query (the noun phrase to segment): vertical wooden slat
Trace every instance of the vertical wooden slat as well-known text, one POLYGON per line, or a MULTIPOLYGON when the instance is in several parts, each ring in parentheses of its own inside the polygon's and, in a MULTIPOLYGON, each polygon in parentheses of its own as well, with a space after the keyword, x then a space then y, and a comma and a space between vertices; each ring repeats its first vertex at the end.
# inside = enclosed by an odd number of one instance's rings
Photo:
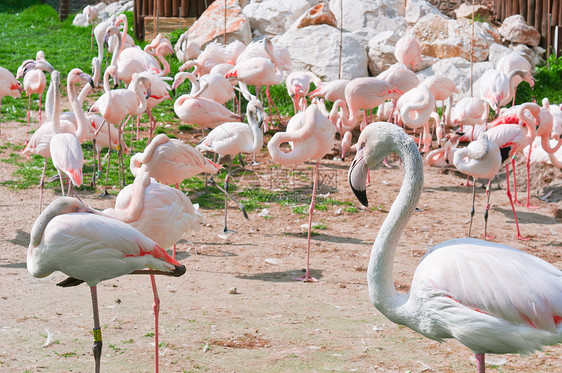
POLYGON ((514 14, 513 12, 512 5, 513 1, 511 0, 506 0, 506 17, 508 17, 514 14))
POLYGON ((181 0, 181 16, 184 17, 188 17, 189 15, 190 10, 191 6, 191 1, 189 0, 181 0))
POLYGON ((519 1, 517 0, 512 0, 512 10, 513 14, 520 14, 519 3, 519 1))
POLYGON ((542 0, 536 0, 535 8, 534 23, 531 25, 534 26, 540 33, 541 28, 542 10, 543 12, 542 5, 542 0))
POLYGON ((533 25, 534 21, 535 13, 535 0, 528 0, 528 15, 526 20, 529 25, 533 25))
POLYGON ((519 14, 520 14, 525 18, 523 19, 527 19, 527 1, 525 0, 519 0, 519 14))
POLYGON ((147 16, 148 14, 148 0, 142 0, 142 13, 140 13, 144 16, 147 16))
POLYGON ((174 17, 178 17, 179 15, 179 10, 180 4, 181 6, 180 0, 173 0, 172 3, 172 16, 174 17))
POLYGON ((496 15, 498 23, 499 22, 501 21, 501 11, 500 13, 501 5, 501 0, 494 0, 494 8, 496 15))

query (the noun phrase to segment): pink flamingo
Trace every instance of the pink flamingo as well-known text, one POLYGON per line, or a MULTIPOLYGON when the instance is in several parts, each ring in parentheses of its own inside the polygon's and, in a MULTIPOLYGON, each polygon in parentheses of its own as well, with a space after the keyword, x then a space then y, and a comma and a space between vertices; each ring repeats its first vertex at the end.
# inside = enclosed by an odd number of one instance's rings
POLYGON ((534 80, 529 71, 525 70, 514 70, 507 74, 496 69, 492 69, 485 72, 479 80, 481 83, 479 92, 482 100, 486 101, 491 108, 497 113, 497 118, 499 115, 499 109, 503 106, 511 102, 515 94, 516 85, 515 80, 518 76, 523 81, 527 81, 532 88, 534 85, 534 80))
POLYGON ((153 274, 162 274, 179 277, 185 273, 185 266, 169 256, 160 246, 131 226, 118 220, 103 216, 76 199, 68 197, 60 197, 51 203, 36 220, 31 231, 30 242, 27 253, 27 267, 30 274, 38 278, 45 277, 58 270, 70 277, 56 285, 64 287, 75 286, 85 282, 90 287, 92 300, 94 325, 93 333, 94 337, 93 353, 95 362, 95 372, 100 373, 102 343, 102 335, 100 326, 96 286, 99 282, 132 273, 148 273, 151 277, 155 302, 154 309, 159 301, 153 274), (141 271, 147 267, 154 270, 141 271))
POLYGON ((161 183, 169 185, 175 185, 179 190, 179 184, 186 179, 202 173, 216 174, 221 167, 203 156, 199 151, 177 139, 170 139, 164 134, 156 135, 142 153, 138 153, 132 156, 130 162, 130 170, 135 177, 144 171, 161 183))
POLYGON ((248 92, 246 85, 254 85, 256 88, 256 96, 261 96, 261 87, 265 85, 270 117, 271 117, 271 107, 275 106, 271 98, 269 88, 270 85, 276 85, 281 83, 283 79, 283 72, 280 60, 274 52, 272 43, 266 38, 263 42, 263 47, 268 57, 254 57, 243 60, 239 63, 240 57, 239 57, 236 64, 229 73, 226 74, 225 77, 232 80, 238 81, 243 92, 248 92))
POLYGON ((397 63, 390 66, 389 68, 378 75, 377 78, 383 80, 387 82, 400 91, 400 92, 395 95, 391 99, 393 100, 394 104, 392 112, 390 116, 392 118, 393 114, 396 104, 396 99, 403 94, 419 85, 419 80, 414 72, 401 63, 397 63))
POLYGON ((498 145, 493 141, 488 139, 487 133, 481 133, 477 140, 470 143, 467 147, 455 150, 453 158, 453 163, 457 169, 465 175, 472 176, 473 180, 472 205, 468 235, 470 238, 473 218, 475 212, 474 207, 475 198, 476 178, 484 178, 489 180, 486 189, 486 200, 484 217, 485 221, 484 235, 484 239, 488 239, 487 232, 487 226, 489 206, 490 191, 490 187, 493 177, 497 175, 502 165, 502 159, 498 145))
POLYGON ((471 238, 459 238, 443 242, 430 248, 414 272, 409 295, 396 292, 392 276, 397 244, 419 200, 423 185, 423 162, 415 144, 402 130, 393 124, 381 122, 368 125, 358 139, 358 151, 349 171, 350 186, 361 203, 368 206, 365 183, 367 170, 373 168, 392 152, 398 153, 404 164, 404 180, 398 196, 379 230, 371 251, 367 273, 370 302, 392 322, 404 325, 429 338, 439 341, 449 338, 454 338, 475 352, 479 373, 485 373, 485 353, 513 353, 530 354, 545 345, 552 345, 562 342, 562 272, 554 266, 536 257, 508 246, 471 238))
MULTIPOLYGON (((399 97, 403 92, 386 81, 378 78, 369 77, 355 78, 345 86, 345 101, 347 104, 350 116, 343 115, 342 120, 345 126, 355 128, 358 118, 359 110, 364 109, 364 110, 376 107, 380 104, 389 99, 393 99, 399 97)), ((365 123, 367 123, 366 112, 365 114, 365 123)))
MULTIPOLYGON (((462 97, 452 108, 450 116, 450 122, 454 124, 454 125, 459 124, 462 131, 464 125, 471 125, 488 123, 489 107, 484 101, 474 97, 462 97)), ((476 127, 472 127, 473 130, 476 127)))
POLYGON ((176 43, 174 47, 175 52, 177 57, 180 62, 185 62, 189 60, 197 58, 201 52, 201 48, 199 44, 192 40, 189 40, 188 33, 187 31, 182 34, 176 43))
MULTIPOLYGON (((181 191, 153 181, 147 173, 142 172, 135 178, 134 183, 121 190, 116 199, 115 208, 105 209, 103 213, 130 225, 153 241, 160 247, 165 249, 173 245, 173 260, 176 256, 176 242, 180 240, 185 232, 199 229, 204 217, 198 212, 198 205, 194 206, 186 195, 181 191)), ((154 339, 155 351, 155 372, 159 372, 159 330, 158 326, 160 306, 159 300, 156 296, 153 306, 155 325, 154 339)))
POLYGON ((289 165, 301 163, 311 159, 316 160, 311 201, 309 208, 308 230, 307 243, 307 258, 306 271, 304 276, 297 278, 300 281, 312 282, 317 281, 314 277, 310 276, 309 266, 310 250, 310 242, 312 223, 312 217, 314 210, 319 168, 319 160, 331 151, 334 145, 336 128, 328 118, 321 114, 317 105, 312 103, 303 113, 302 111, 291 118, 287 126, 286 132, 277 132, 271 139, 268 144, 268 150, 274 162, 284 165, 289 165), (289 143, 291 147, 291 151, 286 153, 279 148, 285 142, 289 143))
MULTIPOLYGON (((22 88, 21 84, 19 83, 10 71, 0 66, 0 109, 1 107, 1 102, 2 98, 6 96, 10 96, 15 98, 19 98, 21 96, 22 88)), ((1 133, 1 126, 0 128, 0 135, 1 133)))
POLYGON ((317 98, 323 98, 330 101, 334 102, 340 99, 345 101, 345 89, 350 80, 341 79, 328 82, 319 82, 316 89, 315 88, 309 95, 310 99, 317 98))
MULTIPOLYGON (((506 75, 515 70, 523 70, 528 71, 530 74, 532 69, 531 65, 525 57, 523 57, 519 51, 513 51, 499 58, 496 64, 496 69, 506 74, 506 75)), ((512 106, 516 105, 515 104, 516 90, 518 85, 523 81, 522 77, 515 74, 513 83, 514 87, 513 92, 512 106)))
MULTIPOLYGON (((536 126, 533 120, 526 113, 527 109, 538 121, 539 115, 540 107, 533 103, 525 103, 519 107, 516 115, 521 124, 506 123, 496 126, 494 122, 490 123, 491 128, 486 132, 489 139, 495 142, 502 152, 502 160, 504 161, 511 158, 511 163, 515 177, 515 161, 513 157, 517 152, 521 151, 528 145, 532 143, 536 135, 536 126)), ((509 163, 506 163, 506 193, 510 201, 516 225, 517 233, 517 238, 521 240, 527 240, 520 233, 518 222, 509 185, 509 163)), ((516 181, 514 176, 514 187, 516 187, 516 181)), ((499 120, 505 120, 505 118, 499 118, 499 120)))
POLYGON ((422 60, 421 56, 422 52, 420 43, 413 35, 407 34, 398 40, 395 46, 395 56, 398 61, 409 69, 413 70, 417 64, 421 62, 422 60))
POLYGON ((206 45, 205 49, 199 54, 195 60, 186 60, 183 66, 187 69, 194 67, 193 73, 198 77, 209 73, 212 68, 216 65, 223 63, 228 63, 229 57, 226 51, 224 46, 220 44, 216 41, 214 41, 206 45))
POLYGON ((161 34, 159 33, 151 42, 144 47, 144 51, 150 54, 155 57, 156 57, 156 52, 155 50, 161 45, 167 45, 167 48, 173 52, 173 47, 169 39, 165 37, 161 34))
POLYGON ((73 134, 77 131, 71 122, 60 120, 60 73, 54 70, 51 74, 51 82, 50 84, 53 88, 53 99, 52 103, 53 107, 51 111, 53 114, 52 119, 43 123, 35 133, 34 132, 29 141, 20 154, 28 158, 32 154, 36 154, 45 158, 43 170, 40 182, 40 191, 39 212, 42 208, 42 197, 44 182, 44 178, 48 160, 51 156, 51 151, 50 146, 51 140, 55 134, 62 133, 68 133, 73 134))
POLYGON ((424 80, 422 84, 426 86, 432 94, 436 101, 441 101, 443 110, 443 122, 447 124, 450 120, 450 116, 446 114, 451 108, 453 104, 453 94, 459 92, 454 82, 449 78, 444 76, 434 75, 424 80), (449 99, 448 108, 449 109, 445 110, 445 101, 447 98, 449 99))
POLYGON ((445 143, 443 147, 433 150, 426 155, 426 164, 430 167, 436 167, 441 168, 450 167, 454 166, 453 161, 456 150, 457 141, 453 140, 449 138, 445 143))
POLYGON ((286 78, 286 83, 287 91, 293 102, 294 110, 295 114, 300 111, 305 111, 307 104, 306 97, 310 89, 310 85, 311 81, 318 82, 319 80, 314 74, 308 71, 292 71, 286 78))
MULTIPOLYGON (((225 216, 223 233, 231 232, 227 229, 228 192, 228 188, 231 175, 232 163, 233 158, 238 154, 243 153, 254 153, 263 147, 263 132, 261 127, 265 114, 261 102, 254 98, 247 104, 247 116, 249 124, 238 122, 226 122, 213 129, 195 148, 200 151, 209 151, 218 154, 220 159, 229 156, 229 165, 224 185, 225 201, 225 216)), ((235 201, 239 206, 243 212, 244 216, 248 217, 242 205, 235 201)))
MULTIPOLYGON (((26 60, 18 69, 16 78, 18 79, 22 77, 24 78, 23 85, 25 91, 28 97, 28 110, 27 114, 26 137, 25 144, 27 141, 27 136, 29 131, 29 127, 31 108, 31 94, 39 94, 39 109, 38 113, 39 119, 39 123, 41 123, 41 107, 42 95, 46 86, 46 79, 45 75, 41 69, 37 68, 37 63, 32 60, 26 60), (26 68, 26 66, 30 61, 36 68, 26 68)), ((36 61, 43 61, 45 62, 44 66, 47 67, 49 72, 54 70, 50 64, 45 60, 43 51, 38 51, 36 55, 36 61)))
MULTIPOLYGON (((161 103, 166 100, 172 100, 169 92, 171 88, 167 81, 172 79, 171 78, 165 77, 160 74, 154 74, 148 71, 135 74, 138 77, 144 77, 150 81, 150 95, 147 97, 146 112, 149 118, 149 142, 152 138, 152 135, 156 127, 156 119, 151 110, 161 103)), ((140 117, 137 115, 137 141, 139 137, 140 117)))
MULTIPOLYGON (((396 107, 399 111, 401 119, 405 125, 413 129, 423 127, 423 153, 428 152, 431 146, 432 138, 429 129, 429 119, 435 107, 435 99, 427 87, 423 85, 419 85, 419 86, 403 94, 397 101, 396 107)), ((420 134, 420 146, 422 141, 422 137, 420 134)))
POLYGON ((235 93, 232 85, 229 80, 222 75, 215 73, 210 73, 202 76, 198 79, 191 72, 183 72, 183 66, 179 68, 179 72, 175 75, 173 84, 172 85, 172 91, 175 95, 175 90, 188 78, 192 85, 190 95, 210 99, 222 105, 235 98, 235 93))

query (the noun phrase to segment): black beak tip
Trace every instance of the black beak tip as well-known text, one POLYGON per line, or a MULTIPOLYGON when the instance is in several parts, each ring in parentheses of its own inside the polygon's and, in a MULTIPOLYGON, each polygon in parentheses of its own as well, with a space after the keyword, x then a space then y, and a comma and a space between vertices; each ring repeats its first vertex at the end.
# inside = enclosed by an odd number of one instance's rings
POLYGON ((175 97, 176 93, 176 91, 177 90, 173 89, 170 91, 172 92, 172 96, 175 97))
POLYGON ((244 207, 242 207, 242 211, 245 218, 249 220, 249 217, 244 207))
POLYGON ((117 83, 114 84, 114 89, 117 89, 119 86, 119 84, 117 83))
POLYGON ((95 85, 93 79, 90 78, 89 81, 89 83, 93 90, 95 87, 95 85))
POLYGON ((368 207, 368 201, 367 197, 366 190, 357 190, 352 187, 352 190, 354 194, 359 201, 363 206, 368 207))
POLYGON ((174 270, 171 273, 171 275, 175 277, 179 277, 185 274, 186 272, 186 267, 183 265, 179 266, 175 266, 174 270))

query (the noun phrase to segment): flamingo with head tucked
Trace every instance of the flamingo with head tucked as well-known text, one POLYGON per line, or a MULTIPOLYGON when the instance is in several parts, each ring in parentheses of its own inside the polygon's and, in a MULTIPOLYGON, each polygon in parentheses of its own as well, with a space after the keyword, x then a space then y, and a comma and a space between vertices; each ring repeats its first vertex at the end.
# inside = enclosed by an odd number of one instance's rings
POLYGON ((361 133, 357 145, 358 151, 349 171, 350 186, 361 203, 367 206, 366 181, 367 170, 372 169, 390 153, 398 153, 404 164, 404 179, 399 193, 378 233, 372 248, 367 271, 367 281, 371 303, 390 320, 398 324, 405 325, 422 335, 440 342, 448 338, 454 338, 475 352, 479 373, 485 373, 485 353, 513 353, 529 354, 547 345, 562 343, 562 270, 538 258, 508 246, 470 238, 460 238, 443 242, 429 249, 414 272, 409 294, 401 294, 396 291, 393 280, 393 268, 399 239, 415 209, 420 197, 423 185, 423 162, 414 142, 398 127, 389 123, 380 122, 371 124, 361 133))
POLYGON ((43 278, 58 270, 70 277, 56 285, 64 287, 75 286, 85 282, 90 287, 94 314, 94 342, 93 351, 95 362, 95 372, 100 373, 102 343, 102 335, 100 326, 96 286, 99 282, 132 273, 146 273, 151 274, 155 303, 159 303, 153 274, 162 274, 179 277, 185 273, 185 266, 172 258, 156 243, 131 226, 118 220, 104 216, 75 199, 68 197, 60 197, 51 203, 36 220, 31 231, 30 242, 27 253, 27 269, 33 277, 43 278), (141 271, 148 267, 152 271, 141 271))
MULTIPOLYGON (((0 66, 0 110, 1 108, 1 102, 2 98, 6 96, 10 96, 18 99, 21 95, 22 89, 21 83, 18 82, 12 73, 8 70, 0 66)), ((1 126, 0 128, 0 135, 1 133, 1 126)), ((1 115, 1 109, 0 112, 1 115)))

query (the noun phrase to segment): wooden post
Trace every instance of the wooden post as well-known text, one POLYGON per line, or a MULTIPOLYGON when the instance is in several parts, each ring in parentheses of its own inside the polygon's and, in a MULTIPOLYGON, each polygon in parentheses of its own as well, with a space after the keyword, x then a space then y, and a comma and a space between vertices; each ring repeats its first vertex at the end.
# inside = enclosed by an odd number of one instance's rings
POLYGON ((59 7, 58 11, 59 15, 59 20, 62 21, 66 19, 69 14, 69 0, 59 0, 59 7))
POLYGON ((541 26, 543 7, 543 1, 541 0, 536 0, 536 4, 535 13, 534 17, 535 17, 533 26, 541 33, 542 26, 541 26))
POLYGON ((227 0, 224 0, 224 34, 223 45, 227 46, 226 45, 226 41, 227 27, 227 0))
POLYGON ((520 14, 525 18, 523 19, 527 19, 527 1, 525 0, 519 0, 519 8, 520 14))
POLYGON ((340 43, 339 58, 338 79, 341 79, 342 65, 342 60, 343 40, 343 0, 340 0, 340 43))
POLYGON ((529 25, 533 25, 534 21, 536 5, 535 0, 528 0, 528 16, 526 20, 529 25))

